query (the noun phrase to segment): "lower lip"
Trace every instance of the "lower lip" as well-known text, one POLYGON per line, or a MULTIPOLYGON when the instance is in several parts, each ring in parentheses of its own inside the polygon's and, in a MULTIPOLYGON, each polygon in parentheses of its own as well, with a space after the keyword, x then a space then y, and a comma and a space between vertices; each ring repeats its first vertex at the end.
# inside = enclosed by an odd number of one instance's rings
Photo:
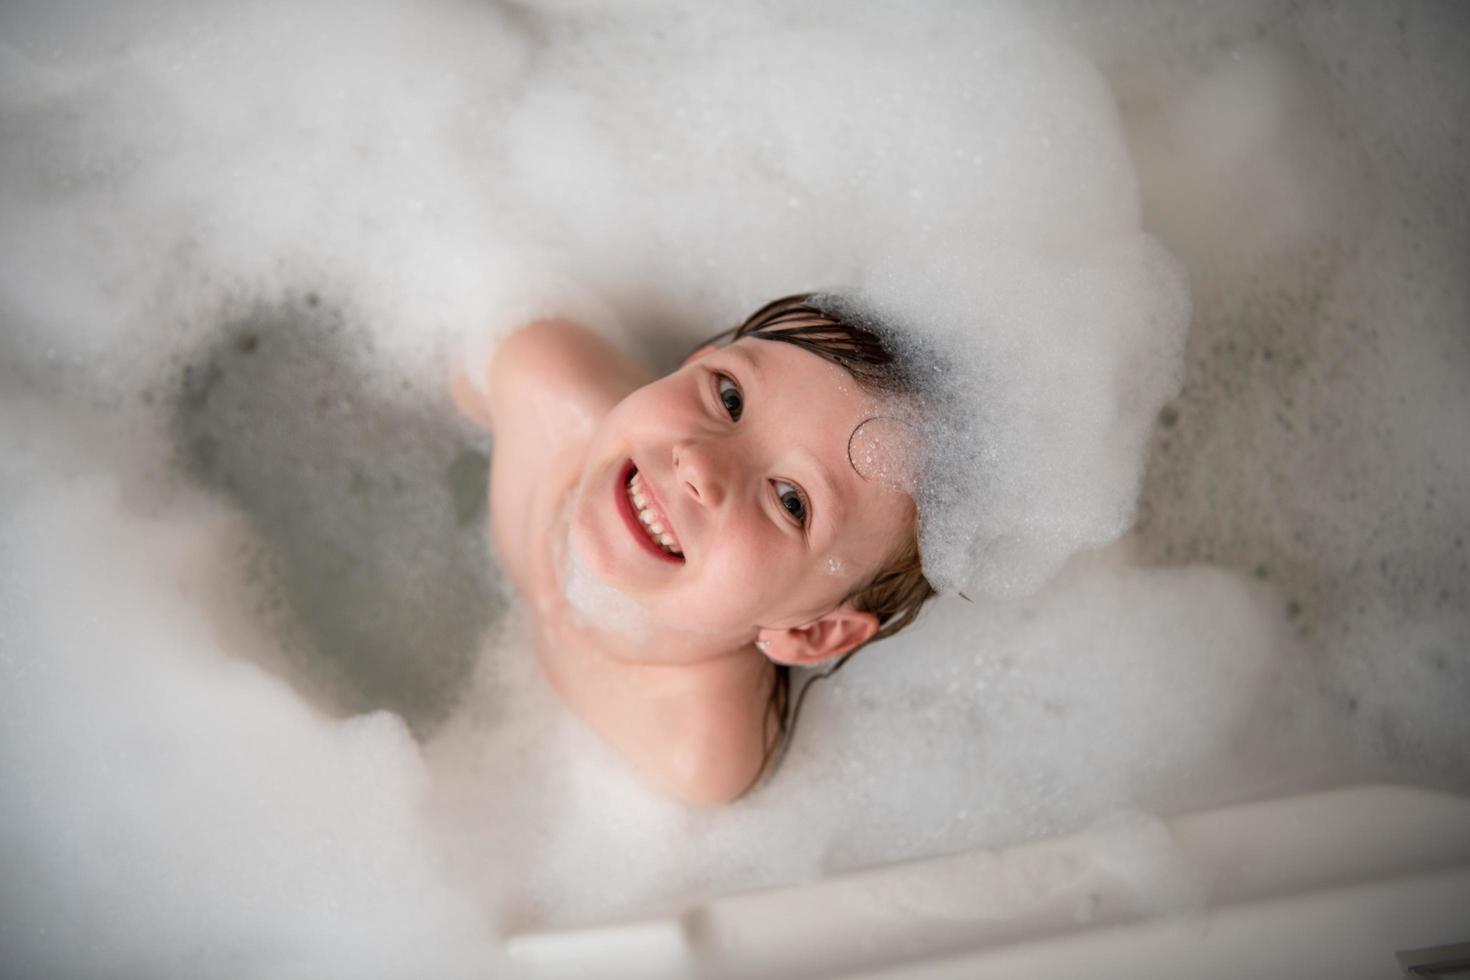
POLYGON ((648 553, 661 560, 673 564, 683 564, 684 559, 666 551, 651 540, 637 516, 628 495, 627 484, 636 468, 630 459, 620 470, 615 488, 615 500, 618 511, 632 536, 648 553))

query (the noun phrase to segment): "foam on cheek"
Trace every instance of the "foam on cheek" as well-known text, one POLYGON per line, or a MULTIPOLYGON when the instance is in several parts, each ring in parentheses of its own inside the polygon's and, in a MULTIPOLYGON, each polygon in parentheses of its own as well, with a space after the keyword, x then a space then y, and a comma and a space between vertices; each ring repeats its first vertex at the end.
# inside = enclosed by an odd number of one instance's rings
POLYGON ((645 609, 636 600, 594 575, 581 558, 573 541, 567 538, 561 551, 559 579, 563 596, 584 627, 611 631, 635 642, 645 641, 651 633, 652 623, 645 609))

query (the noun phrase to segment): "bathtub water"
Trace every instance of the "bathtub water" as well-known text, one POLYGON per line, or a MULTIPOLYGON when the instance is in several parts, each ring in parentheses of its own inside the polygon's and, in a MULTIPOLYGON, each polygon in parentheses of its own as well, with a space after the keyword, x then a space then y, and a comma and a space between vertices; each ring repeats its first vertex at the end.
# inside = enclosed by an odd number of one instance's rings
MULTIPOLYGON (((556 968, 550 950, 594 949, 611 976, 634 962, 742 976, 735 940, 840 904, 902 953, 1043 935, 1028 916, 1054 898, 1078 927, 1119 922, 1072 869, 1096 867, 1143 888, 1137 914, 1212 915, 1227 935, 1252 935, 1224 906, 1289 894, 1236 878, 1218 856, 1321 816, 1315 803, 1191 812, 1375 781, 1470 794, 1469 315, 1466 18, 1457 7, 1249 4, 1213 11, 1050 3, 1024 21, 1002 4, 731 6, 717 14, 656 3, 181 4, 9 4, 0 15, 0 782, 0 974, 19 976, 478 976, 556 968), (486 441, 455 421, 441 383, 449 360, 534 312, 575 312, 660 365, 765 297, 840 281, 971 352, 952 426, 974 438, 930 484, 937 570, 975 600, 940 599, 910 631, 865 653, 807 698, 798 738, 773 782, 730 808, 692 812, 646 795, 619 759, 559 710, 526 651, 525 624, 481 549, 486 441), (862 868, 946 854, 919 879, 849 879, 862 868), (1187 339, 1171 264, 1139 231, 1157 234, 1183 265, 1193 306, 1187 339), (791 899, 763 921, 739 892, 780 885, 791 899), (875 907, 927 923, 910 934, 875 914, 875 907), (588 946, 582 927, 634 920, 588 946)), ((1321 889, 1463 866, 1453 803, 1412 796, 1341 803, 1341 846, 1304 879, 1321 889), (1416 833, 1439 848, 1373 865, 1365 841, 1416 833)), ((1466 894, 1442 883, 1374 900, 1379 913, 1466 894)), ((1358 920, 1303 910, 1322 936, 1358 920)), ((840 951, 803 971, 856 969, 840 951)))

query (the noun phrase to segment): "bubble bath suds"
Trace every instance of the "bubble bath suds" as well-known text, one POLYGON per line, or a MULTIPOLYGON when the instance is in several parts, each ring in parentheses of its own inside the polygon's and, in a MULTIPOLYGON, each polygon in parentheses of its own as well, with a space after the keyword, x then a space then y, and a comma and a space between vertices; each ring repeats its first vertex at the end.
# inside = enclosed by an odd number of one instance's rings
POLYGON ((1140 4, 865 4, 472 3, 467 0, 230 4, 140 0, 102 5, 26 2, 0 6, 0 860, 0 941, 7 976, 496 976, 499 931, 597 919, 874 863, 1064 832, 1120 812, 1153 814, 1376 778, 1470 791, 1470 296, 1470 183, 1464 162, 1470 12, 1460 5, 1235 4, 1208 10, 1140 4), (732 807, 692 812, 646 794, 623 762, 560 709, 533 661, 525 621, 484 551, 485 440, 456 421, 447 396, 448 365, 528 315, 558 313, 590 320, 660 368, 770 297, 837 286, 917 330, 947 360, 929 387, 945 404, 919 491, 926 567, 974 600, 939 599, 913 629, 862 654, 807 699, 798 737, 775 780, 732 807))

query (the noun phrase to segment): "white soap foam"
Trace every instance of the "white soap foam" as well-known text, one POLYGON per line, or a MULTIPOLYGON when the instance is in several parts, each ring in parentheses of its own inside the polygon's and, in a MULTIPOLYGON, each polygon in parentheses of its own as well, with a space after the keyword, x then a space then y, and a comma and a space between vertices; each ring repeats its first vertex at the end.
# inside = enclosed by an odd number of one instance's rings
MULTIPOLYGON (((1352 779, 1391 778, 1470 787, 1468 559, 1467 194, 1463 157, 1466 15, 1457 8, 1304 9, 1267 2, 1212 11, 1055 3, 1037 14, 1099 61, 1124 110, 1086 61, 999 5, 724 4, 698 13, 659 3, 161 4, 136 2, 98 8, 32 3, 0 6, 0 535, 0 706, 0 846, 13 873, 0 886, 0 949, 25 975, 485 975, 496 930, 588 920, 853 866, 1078 829, 1109 809, 1167 811, 1352 779), (224 485, 206 502, 173 467, 178 416, 210 389, 199 350, 231 343, 241 310, 333 308, 362 331, 362 364, 323 380, 325 420, 365 419, 368 396, 442 405, 446 351, 479 345, 476 360, 522 315, 565 315, 629 327, 622 340, 665 363, 774 295, 838 285, 917 330, 950 358, 936 466, 925 476, 925 558, 940 583, 968 588, 813 690, 784 768, 761 791, 725 809, 690 811, 647 794, 624 762, 554 703, 515 610, 486 632, 478 678, 458 712, 422 750, 386 715, 332 721, 272 626, 245 558, 288 528, 355 567, 380 560, 432 595, 434 567, 353 544, 395 518, 349 479, 315 531, 283 522, 290 495, 255 498, 224 485), (1140 220, 1181 256, 1195 301, 1183 392, 1174 400, 1185 307, 1179 272, 1140 220), (1114 540, 1130 522, 1146 448, 1139 534, 1059 570, 1070 554, 1114 540)), ((384 485, 437 485, 428 457, 291 439, 312 401, 207 399, 232 433, 257 428, 251 487, 331 486, 336 465, 384 485)), ((1164 907, 1195 901, 1189 872, 1115 853, 1164 907)), ((440 637, 428 627, 400 656, 433 662, 440 637)), ((429 528, 450 505, 416 492, 429 528)))
POLYGON ((446 976, 474 976, 498 962, 482 911, 470 892, 445 882, 427 824, 419 813, 428 774, 401 718, 382 712, 332 722, 307 705, 286 683, 245 659, 272 639, 237 610, 242 583, 234 557, 246 530, 237 516, 192 492, 169 500, 167 520, 139 516, 129 507, 116 474, 94 468, 100 458, 130 469, 105 447, 56 424, 54 411, 37 412, 7 398, 4 437, 8 450, 44 442, 32 457, 48 457, 46 469, 11 458, 0 481, 6 502, 0 529, 6 628, 0 666, 0 777, 8 788, 0 802, 0 850, 8 875, 0 895, 0 939, 7 976, 185 976, 249 963, 276 976, 338 975, 393 976, 425 969, 446 976), (15 430, 14 420, 47 424, 15 430))
POLYGON ((847 458, 853 469, 868 483, 887 493, 901 493, 913 498, 918 496, 919 482, 923 466, 923 420, 919 410, 911 408, 900 416, 898 406, 875 406, 862 412, 866 416, 848 437, 847 458))

